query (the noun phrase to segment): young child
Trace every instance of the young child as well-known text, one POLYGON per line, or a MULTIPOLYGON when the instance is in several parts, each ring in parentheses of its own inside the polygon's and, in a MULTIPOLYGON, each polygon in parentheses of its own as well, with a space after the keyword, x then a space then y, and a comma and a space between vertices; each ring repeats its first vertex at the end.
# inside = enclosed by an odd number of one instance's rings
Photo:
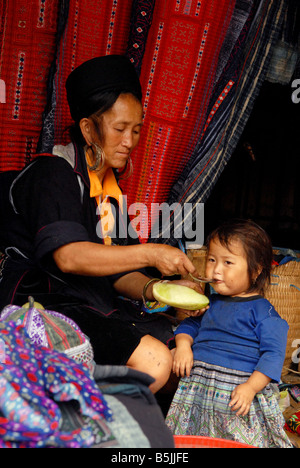
POLYGON ((272 382, 279 382, 286 351, 288 325, 278 314, 270 303, 263 297, 264 291, 269 282, 273 255, 271 242, 265 231, 251 221, 238 220, 226 223, 214 231, 208 239, 208 250, 206 268, 206 276, 212 279, 215 293, 210 296, 210 308, 201 317, 185 319, 176 330, 176 349, 174 359, 173 370, 181 379, 166 419, 167 424, 174 434, 213 437, 233 440, 258 447, 293 447, 283 429, 285 421, 280 410, 272 382))

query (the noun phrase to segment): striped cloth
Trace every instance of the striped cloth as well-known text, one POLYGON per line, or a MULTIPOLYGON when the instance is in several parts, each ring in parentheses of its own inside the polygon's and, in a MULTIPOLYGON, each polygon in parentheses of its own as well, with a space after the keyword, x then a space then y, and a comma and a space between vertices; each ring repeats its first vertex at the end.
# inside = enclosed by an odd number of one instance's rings
POLYGON ((182 378, 180 382, 167 416, 166 423, 174 435, 190 435, 226 439, 262 448, 291 448, 292 446, 284 430, 285 421, 279 407, 277 398, 270 384, 264 390, 256 395, 251 405, 249 414, 245 416, 238 416, 228 407, 232 391, 239 385, 246 382, 250 375, 246 373, 216 366, 209 365, 199 361, 195 361, 190 378, 182 378))

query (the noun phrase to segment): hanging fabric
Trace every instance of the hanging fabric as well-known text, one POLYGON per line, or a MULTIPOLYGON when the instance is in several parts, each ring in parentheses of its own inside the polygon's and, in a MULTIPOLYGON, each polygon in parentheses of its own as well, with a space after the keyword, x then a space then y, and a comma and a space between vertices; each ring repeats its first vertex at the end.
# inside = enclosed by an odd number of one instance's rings
POLYGON ((251 12, 240 35, 211 98, 209 108, 209 112, 202 137, 195 146, 188 163, 171 190, 168 200, 169 205, 176 202, 181 206, 172 216, 170 220, 171 228, 171 236, 165 237, 162 230, 159 237, 152 240, 177 245, 177 240, 173 232, 180 224, 184 224, 184 231, 196 223, 197 205, 206 201, 233 152, 242 133, 250 114, 267 72, 273 47, 279 36, 286 8, 285 0, 263 0, 254 2, 251 12), (182 213, 185 203, 190 203, 193 207, 193 212, 189 219, 184 217, 182 213))
POLYGON ((55 41, 57 29, 58 8, 59 0, 35 0, 24 2, 24 0, 1 0, 0 5, 0 75, 1 81, 5 86, 5 102, 0 101, 0 171, 20 169, 34 157, 42 124, 42 116, 46 103, 46 88, 49 71, 55 52, 55 41))
POLYGON ((151 29, 146 46, 140 78, 144 97, 144 124, 140 142, 132 156, 134 171, 133 176, 121 184, 128 197, 128 205, 141 203, 146 210, 141 218, 139 234, 142 241, 148 238, 150 226, 157 215, 152 208, 167 200, 170 189, 183 169, 198 139, 212 92, 219 54, 234 10, 235 0, 207 0, 200 2, 196 0, 164 0, 155 3, 151 29))
POLYGON ((44 120, 43 133, 39 148, 41 152, 50 152, 55 144, 69 144, 69 136, 67 130, 73 122, 71 118, 66 96, 65 83, 67 78, 71 71, 85 61, 98 56, 116 54, 125 54, 129 34, 132 0, 96 0, 91 7, 91 3, 87 0, 68 0, 64 7, 67 17, 61 26, 63 30, 57 45, 57 53, 55 63, 55 73, 50 84, 51 98, 49 111, 44 120))

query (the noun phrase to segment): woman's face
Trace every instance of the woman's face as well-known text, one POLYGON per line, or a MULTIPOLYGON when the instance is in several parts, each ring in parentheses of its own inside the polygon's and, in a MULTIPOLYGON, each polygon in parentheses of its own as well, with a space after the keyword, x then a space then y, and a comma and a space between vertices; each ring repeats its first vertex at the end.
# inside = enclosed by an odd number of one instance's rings
POLYGON ((143 111, 141 103, 131 94, 121 94, 112 107, 102 115, 102 132, 104 141, 98 142, 105 154, 105 169, 110 168, 120 169, 124 167, 131 153, 138 143, 140 138, 141 129, 143 124, 143 111))

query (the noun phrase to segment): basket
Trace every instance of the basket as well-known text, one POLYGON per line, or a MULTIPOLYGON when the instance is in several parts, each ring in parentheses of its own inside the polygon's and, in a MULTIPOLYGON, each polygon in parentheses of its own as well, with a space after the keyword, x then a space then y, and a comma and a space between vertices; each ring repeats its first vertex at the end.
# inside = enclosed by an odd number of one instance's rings
POLYGON ((180 436, 174 435, 175 448, 256 448, 252 446, 230 440, 198 436, 180 436))
MULTIPOLYGON (((271 283, 266 292, 265 296, 272 304, 278 313, 289 325, 286 353, 282 375, 286 375, 293 366, 293 354, 297 349, 297 344, 295 340, 300 340, 300 263, 299 259, 295 259, 284 264, 274 267, 271 277, 271 283)), ((279 253, 275 249, 274 253, 279 253)))

